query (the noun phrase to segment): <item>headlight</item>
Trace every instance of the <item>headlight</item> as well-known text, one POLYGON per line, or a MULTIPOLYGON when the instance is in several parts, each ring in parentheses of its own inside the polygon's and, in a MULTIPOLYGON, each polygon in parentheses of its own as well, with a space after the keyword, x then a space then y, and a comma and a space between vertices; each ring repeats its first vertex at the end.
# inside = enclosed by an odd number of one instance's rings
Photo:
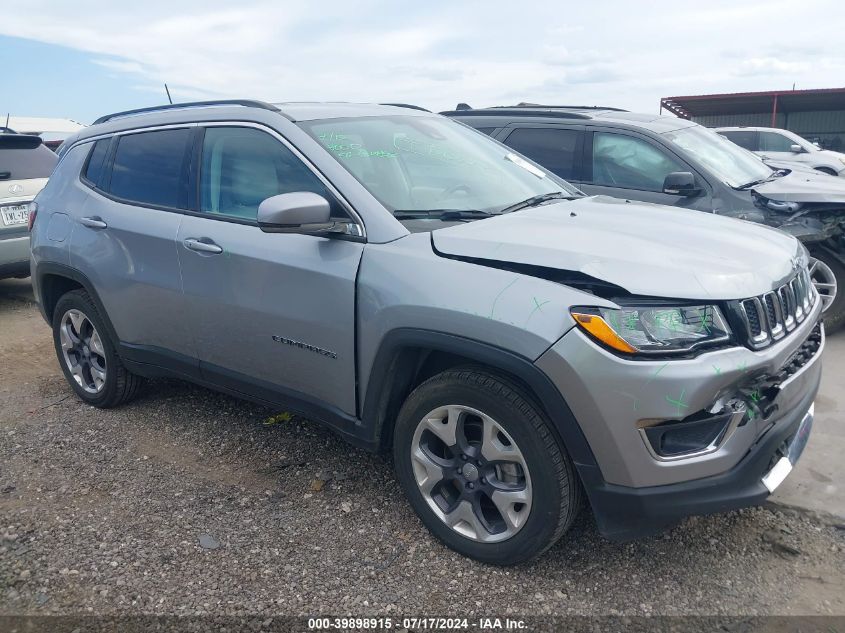
POLYGON ((644 354, 655 355, 684 353, 704 345, 714 345, 730 339, 730 330, 719 308, 713 305, 694 305, 674 307, 659 306, 623 307, 619 309, 597 308, 572 308, 571 313, 577 324, 594 338, 615 350, 629 354, 644 354))

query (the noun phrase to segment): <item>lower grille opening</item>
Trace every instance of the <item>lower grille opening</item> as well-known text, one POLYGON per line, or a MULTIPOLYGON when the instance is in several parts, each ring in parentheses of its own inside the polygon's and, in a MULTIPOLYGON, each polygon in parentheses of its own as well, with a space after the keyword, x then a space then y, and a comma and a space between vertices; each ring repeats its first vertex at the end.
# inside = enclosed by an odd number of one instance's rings
POLYGON ((667 421, 660 424, 643 429, 646 438, 657 456, 665 458, 674 458, 707 450, 719 443, 728 429, 736 411, 729 408, 718 414, 711 414, 705 411, 699 412, 680 421, 667 421))

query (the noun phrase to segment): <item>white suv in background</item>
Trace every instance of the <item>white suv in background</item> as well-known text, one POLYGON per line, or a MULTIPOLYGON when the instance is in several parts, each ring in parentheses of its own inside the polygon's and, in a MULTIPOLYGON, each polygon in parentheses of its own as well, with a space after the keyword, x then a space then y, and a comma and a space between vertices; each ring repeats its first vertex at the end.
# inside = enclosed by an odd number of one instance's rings
POLYGON ((29 243, 28 224, 29 204, 44 187, 57 161, 56 155, 43 144, 39 136, 9 133, 1 133, 0 138, 0 279, 11 277, 29 277, 29 243))
POLYGON ((754 127, 722 127, 715 128, 717 132, 738 145, 765 158, 801 163, 818 171, 835 176, 845 177, 845 154, 821 148, 791 131, 776 128, 754 127))

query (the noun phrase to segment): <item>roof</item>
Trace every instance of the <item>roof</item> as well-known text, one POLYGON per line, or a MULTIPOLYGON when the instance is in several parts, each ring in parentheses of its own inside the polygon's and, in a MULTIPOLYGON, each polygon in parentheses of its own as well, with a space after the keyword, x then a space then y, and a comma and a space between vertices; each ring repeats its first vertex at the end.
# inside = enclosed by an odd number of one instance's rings
POLYGON ((832 110, 845 110, 845 88, 774 91, 667 97, 661 99, 660 105, 674 114, 686 118, 699 116, 731 114, 768 113, 773 111, 776 98, 778 112, 790 112, 832 110))
POLYGON ((442 112, 443 115, 461 119, 489 117, 492 123, 496 118, 506 119, 510 122, 519 122, 535 120, 539 118, 550 119, 580 120, 613 123, 636 128, 645 128, 657 133, 667 132, 689 126, 694 124, 674 116, 643 113, 635 113, 615 108, 605 107, 520 105, 516 106, 495 107, 476 109, 463 109, 442 112))
POLYGON ((431 112, 420 107, 408 104, 381 104, 338 102, 287 102, 273 104, 284 114, 294 121, 301 121, 350 117, 382 116, 388 115, 430 116, 431 112))
MULTIPOLYGON (((19 133, 26 134, 40 134, 45 132, 72 133, 82 129, 83 125, 73 120, 62 118, 28 117, 18 116, 9 116, 8 127, 19 133)), ((5 117, 0 116, 0 122, 5 126, 5 117)))

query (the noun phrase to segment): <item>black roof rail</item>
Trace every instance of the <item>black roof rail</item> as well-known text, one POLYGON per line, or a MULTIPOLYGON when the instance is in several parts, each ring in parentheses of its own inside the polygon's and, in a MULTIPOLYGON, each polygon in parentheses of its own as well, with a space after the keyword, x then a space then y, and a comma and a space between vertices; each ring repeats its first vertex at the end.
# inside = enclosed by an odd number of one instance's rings
POLYGON ((379 103, 379 105, 387 106, 391 106, 412 109, 421 111, 426 112, 431 112, 431 111, 423 107, 411 104, 401 103, 379 103))
POLYGON ((577 110, 603 110, 623 112, 628 112, 628 110, 614 107, 593 105, 594 106, 566 105, 548 105, 522 102, 514 106, 492 106, 499 108, 529 108, 552 109, 577 110))
POLYGON ((103 123, 121 117, 154 112, 189 108, 214 106, 237 105, 247 107, 253 107, 276 112, 280 112, 279 108, 271 104, 265 102, 254 100, 245 100, 235 99, 233 100, 220 100, 189 102, 163 105, 129 110, 105 115, 94 121, 93 125, 103 123))
POLYGON ((576 111, 564 110, 557 110, 545 108, 493 107, 489 108, 466 110, 443 111, 439 113, 446 116, 455 115, 488 116, 493 117, 507 114, 539 117, 585 119, 593 118, 588 114, 580 113, 576 111))

